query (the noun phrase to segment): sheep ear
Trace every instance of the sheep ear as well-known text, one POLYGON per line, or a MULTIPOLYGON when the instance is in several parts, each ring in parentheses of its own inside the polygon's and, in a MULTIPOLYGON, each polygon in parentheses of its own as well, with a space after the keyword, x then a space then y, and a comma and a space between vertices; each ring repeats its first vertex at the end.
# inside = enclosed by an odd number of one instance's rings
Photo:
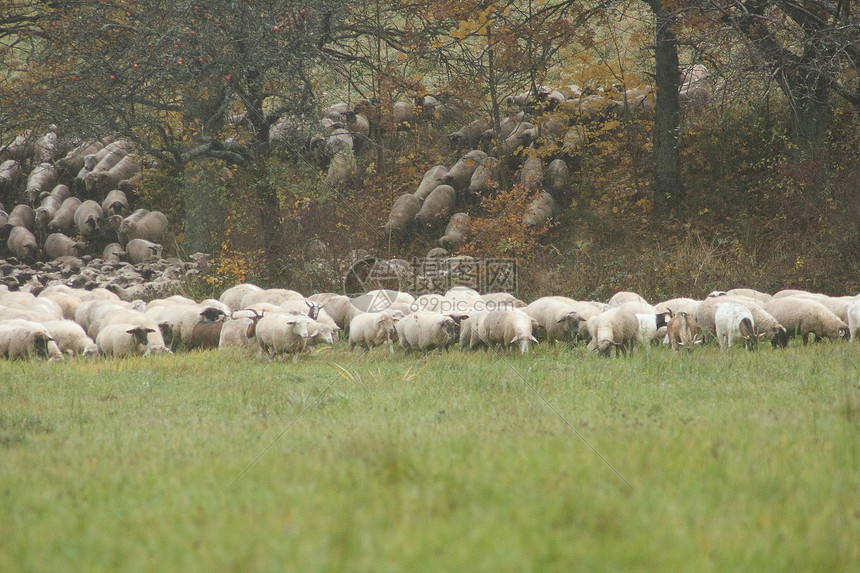
POLYGON ((537 343, 538 341, 533 335, 529 335, 529 338, 532 342, 537 343))
POLYGON ((144 332, 149 333, 154 333, 155 331, 154 329, 150 328, 146 328, 145 327, 144 332))

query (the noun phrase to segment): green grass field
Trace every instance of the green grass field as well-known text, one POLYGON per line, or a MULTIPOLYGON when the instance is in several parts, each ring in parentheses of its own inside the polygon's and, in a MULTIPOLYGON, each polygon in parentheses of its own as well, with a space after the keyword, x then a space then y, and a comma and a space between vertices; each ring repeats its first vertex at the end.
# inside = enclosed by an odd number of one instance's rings
POLYGON ((723 353, 711 346, 681 357, 661 348, 625 359, 605 359, 561 346, 537 347, 529 356, 458 353, 389 357, 383 349, 352 356, 343 344, 293 362, 270 363, 227 351, 106 361, 81 359, 61 364, 0 361, 0 569, 4 571, 640 571, 857 571, 860 559, 860 346, 838 343, 723 353))

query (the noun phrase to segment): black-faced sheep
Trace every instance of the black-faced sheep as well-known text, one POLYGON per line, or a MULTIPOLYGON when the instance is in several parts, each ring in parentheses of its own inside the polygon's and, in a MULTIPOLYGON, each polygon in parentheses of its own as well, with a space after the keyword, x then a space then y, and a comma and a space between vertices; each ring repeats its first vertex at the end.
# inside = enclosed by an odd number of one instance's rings
POLYGON ((819 302, 811 299, 796 297, 785 297, 783 298, 773 299, 765 304, 765 308, 785 329, 789 337, 800 335, 804 345, 808 344, 810 334, 814 335, 816 341, 825 338, 845 338, 849 336, 849 326, 829 309, 819 302))
POLYGON ((101 234, 104 224, 104 217, 101 206, 96 202, 92 200, 86 200, 79 206, 74 215, 74 220, 75 226, 80 234, 86 239, 91 239, 96 237, 101 234))

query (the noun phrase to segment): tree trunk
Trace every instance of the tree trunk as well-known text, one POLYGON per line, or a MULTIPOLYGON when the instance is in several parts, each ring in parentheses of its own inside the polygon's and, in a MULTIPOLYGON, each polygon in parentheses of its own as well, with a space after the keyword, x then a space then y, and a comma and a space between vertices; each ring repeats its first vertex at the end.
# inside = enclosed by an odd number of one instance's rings
POLYGON ((646 0, 655 15, 656 26, 655 79, 657 92, 656 99, 654 145, 655 172, 653 186, 653 215, 657 217, 667 214, 672 210, 682 207, 686 195, 682 179, 680 152, 680 115, 679 92, 680 76, 677 40, 672 27, 675 22, 675 15, 663 9, 662 0, 646 0))
POLYGON ((193 161, 186 166, 183 175, 183 185, 185 209, 185 219, 183 248, 188 255, 201 252, 213 255, 218 253, 224 230, 224 213, 220 198, 213 189, 223 188, 223 181, 216 177, 216 169, 211 160, 202 159, 193 161))

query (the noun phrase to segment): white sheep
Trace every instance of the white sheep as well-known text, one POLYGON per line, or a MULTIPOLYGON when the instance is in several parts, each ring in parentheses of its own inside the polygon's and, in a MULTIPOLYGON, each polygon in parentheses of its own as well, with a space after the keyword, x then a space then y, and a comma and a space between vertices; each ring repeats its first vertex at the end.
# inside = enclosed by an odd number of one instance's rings
POLYGON ((734 302, 720 302, 716 307, 714 318, 716 336, 722 351, 731 348, 737 339, 743 339, 745 347, 749 350, 755 349, 757 338, 755 332, 755 322, 751 311, 744 305, 734 302))
POLYGON ((0 357, 11 359, 20 359, 32 357, 38 357, 47 358, 51 361, 62 361, 62 354, 56 344, 42 325, 25 320, 5 320, 0 322, 0 357))
POLYGON ((231 312, 241 310, 241 305, 243 297, 250 292, 260 292, 264 289, 256 285, 249 283, 244 283, 230 287, 223 291, 219 298, 220 301, 228 306, 231 312))
POLYGON ((351 320, 349 330, 350 352, 357 346, 368 350, 374 346, 387 345, 390 353, 394 353, 393 342, 396 337, 395 324, 395 317, 388 311, 370 312, 358 314, 351 320))
POLYGON ((168 225, 167 217, 162 213, 158 211, 151 211, 141 217, 136 219, 130 216, 122 220, 117 230, 117 234, 120 244, 128 248, 127 244, 134 239, 143 239, 155 243, 159 242, 167 231, 168 225))
POLYGON ((293 353, 295 361, 299 353, 305 350, 309 334, 308 327, 310 320, 307 316, 285 313, 281 314, 265 314, 258 322, 256 329, 256 335, 259 350, 258 355, 266 354, 270 360, 286 353, 293 353))
POLYGON ((104 215, 100 204, 92 200, 86 200, 75 210, 74 219, 75 226, 80 234, 86 239, 95 237, 101 232, 105 222, 104 215))
POLYGON ((621 353, 625 354, 630 351, 635 343, 639 330, 639 323, 635 313, 623 307, 612 307, 605 311, 589 318, 586 323, 591 339, 588 345, 588 349, 597 351, 600 355, 609 356, 612 346, 616 351, 616 358, 621 353))
POLYGON ((489 347, 497 350, 503 348, 509 352, 515 343, 519 348, 521 354, 527 354, 532 343, 538 343, 533 333, 538 326, 536 321, 522 310, 515 309, 508 311, 497 310, 488 312, 480 317, 477 326, 478 334, 483 342, 489 347))
POLYGON ((637 340, 643 348, 648 348, 657 337, 659 332, 667 326, 668 312, 655 313, 636 313, 636 317, 639 325, 637 340))
POLYGON ((136 238, 129 241, 125 246, 129 261, 133 264, 137 264, 149 261, 153 258, 157 259, 161 259, 163 255, 163 246, 144 239, 136 238))
POLYGON ((81 326, 72 320, 64 319, 62 320, 47 321, 42 323, 50 336, 55 341, 61 352, 72 356, 85 355, 89 355, 97 353, 97 344, 89 337, 81 326))
POLYGON ((296 298, 301 299, 305 298, 302 294, 294 290, 277 288, 268 288, 270 289, 258 290, 249 289, 242 298, 240 304, 240 308, 235 310, 246 309, 255 304, 260 302, 264 302, 276 305, 280 305, 287 300, 296 298))
POLYGON ((311 319, 309 323, 308 330, 307 349, 315 348, 322 344, 327 344, 332 345, 339 339, 339 327, 333 324, 326 323, 311 319))
POLYGON ((39 247, 36 239, 32 232, 25 227, 21 226, 16 226, 12 228, 7 240, 7 246, 9 251, 16 257, 20 259, 31 259, 39 252, 39 247))
POLYGON ((52 260, 65 256, 80 257, 84 252, 86 245, 84 242, 75 241, 69 237, 61 233, 52 233, 45 238, 44 245, 44 249, 47 256, 52 260))
POLYGON ((619 291, 612 296, 608 301, 608 305, 614 307, 629 302, 636 302, 650 306, 646 299, 637 293, 630 291, 619 291))
POLYGON ((144 328, 147 332, 147 343, 146 354, 173 353, 165 344, 163 336, 158 324, 149 316, 143 312, 131 307, 122 307, 111 309, 109 304, 98 308, 96 316, 102 315, 94 321, 87 330, 88 334, 95 339, 98 346, 98 339, 104 329, 116 324, 139 326, 144 328))
POLYGON ((425 353, 430 350, 439 349, 440 353, 448 348, 455 339, 457 328, 456 322, 453 317, 430 311, 423 312, 419 311, 411 314, 398 321, 395 326, 401 346, 406 349, 408 355, 414 348, 425 353))
POLYGON ((551 297, 540 297, 521 310, 533 318, 546 331, 546 339, 550 341, 554 340, 565 341, 575 345, 577 340, 582 316, 576 311, 575 306, 568 302, 551 297))
POLYGON ((849 326, 828 308, 816 300, 797 297, 784 297, 773 299, 766 304, 766 310, 785 327, 788 337, 801 336, 804 345, 808 344, 810 334, 814 335, 816 340, 824 338, 846 338, 849 333, 849 326))
POLYGON ((716 336, 715 315, 717 305, 730 302, 745 306, 752 314, 757 335, 765 335, 771 342, 774 347, 785 347, 788 341, 786 330, 769 312, 750 298, 736 296, 720 295, 704 299, 696 308, 695 317, 702 335, 706 339, 716 336))
POLYGON ((153 328, 139 325, 118 323, 108 325, 101 329, 96 339, 96 343, 99 354, 117 357, 135 355, 145 355, 150 353, 148 337, 157 331, 153 328))

